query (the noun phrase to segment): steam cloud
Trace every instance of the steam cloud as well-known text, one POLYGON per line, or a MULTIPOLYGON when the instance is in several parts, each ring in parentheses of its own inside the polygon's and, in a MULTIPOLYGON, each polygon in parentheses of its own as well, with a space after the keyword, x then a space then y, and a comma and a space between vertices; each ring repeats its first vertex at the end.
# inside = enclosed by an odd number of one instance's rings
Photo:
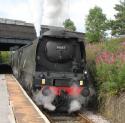
MULTIPOLYGON (((75 96, 72 96, 71 103, 70 101, 68 112, 70 113, 80 110, 83 104, 85 106, 88 101, 90 100, 91 96, 95 94, 95 92, 92 88, 88 88, 90 89, 90 95, 89 97, 85 97, 82 95, 77 95, 77 93, 76 86, 78 86, 74 84, 73 86, 72 86, 74 90, 73 91, 73 95, 75 96)), ((56 108, 56 106, 51 103, 54 101, 55 97, 54 93, 48 90, 49 91, 45 91, 47 92, 47 96, 44 96, 42 93, 42 91, 37 91, 33 93, 34 95, 33 94, 33 99, 36 103, 37 105, 41 105, 45 108, 51 111, 54 111, 56 108)))
POLYGON ((81 95, 73 97, 72 98, 72 102, 71 100, 70 106, 68 112, 71 113, 77 111, 81 109, 82 105, 85 105, 86 104, 86 100, 87 98, 81 95))
POLYGON ((73 95, 75 96, 72 96, 72 102, 71 100, 68 112, 70 113, 80 110, 83 104, 85 106, 91 98, 91 96, 95 95, 96 94, 94 89, 91 87, 89 87, 90 92, 90 96, 86 97, 85 97, 82 95, 77 95, 77 90, 76 89, 77 85, 75 84, 73 84, 72 88, 73 86, 73 95))
POLYGON ((40 26, 42 23, 43 9, 44 0, 28 0, 29 8, 33 22, 34 23, 37 34, 38 37, 40 33, 40 26))
POLYGON ((77 100, 73 100, 72 102, 71 100, 70 106, 69 113, 79 110, 80 110, 81 106, 80 102, 77 100))
POLYGON ((56 96, 52 93, 48 93, 48 96, 44 96, 41 91, 39 91, 35 93, 34 92, 33 99, 36 103, 38 105, 43 105, 43 107, 51 111, 54 111, 56 108, 52 103, 55 97, 56 96))
POLYGON ((62 26, 62 24, 67 17, 68 15, 67 16, 68 11, 67 13, 68 9, 68 0, 36 0, 38 1, 34 0, 28 0, 29 2, 31 12, 33 19, 37 34, 39 36, 40 29, 40 25, 43 25, 41 24, 45 25, 58 26, 62 26))
POLYGON ((68 7, 68 3, 66 2, 69 0, 44 0, 44 8, 43 19, 43 23, 46 25, 58 26, 62 26, 62 24, 65 19, 67 15, 66 12, 68 7))

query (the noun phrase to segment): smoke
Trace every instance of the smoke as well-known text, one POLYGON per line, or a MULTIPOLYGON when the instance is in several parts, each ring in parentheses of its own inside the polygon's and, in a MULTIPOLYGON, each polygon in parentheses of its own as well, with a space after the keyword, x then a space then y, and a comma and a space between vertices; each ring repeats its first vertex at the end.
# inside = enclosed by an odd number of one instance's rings
POLYGON ((54 111, 56 108, 52 103, 55 97, 55 95, 51 92, 48 91, 48 95, 46 96, 45 97, 42 93, 42 91, 37 91, 39 92, 35 92, 33 96, 33 100, 35 101, 37 105, 41 105, 45 108, 51 111, 54 111))
POLYGON ((45 25, 58 26, 62 26, 62 24, 67 17, 68 5, 68 0, 36 0, 38 1, 34 0, 28 0, 28 1, 30 8, 31 16, 32 16, 35 27, 37 34, 38 37, 40 33, 40 25, 45 25))
POLYGON ((43 18, 43 22, 45 25, 58 26, 62 26, 63 21, 65 20, 68 12, 67 13, 68 7, 68 0, 44 0, 44 9, 43 18))
POLYGON ((68 112, 70 113, 73 112, 80 110, 82 106, 86 106, 88 103, 88 102, 91 98, 91 96, 95 95, 95 90, 91 87, 89 87, 90 93, 91 94, 87 97, 85 97, 81 94, 82 95, 78 95, 78 90, 76 89, 80 88, 74 83, 71 88, 72 88, 72 93, 73 95, 71 100, 72 100, 70 103, 68 112))
POLYGON ((40 25, 42 24, 43 12, 43 8, 44 0, 28 0, 29 8, 33 22, 34 23, 37 34, 38 37, 40 34, 40 25))
POLYGON ((72 93, 73 95, 70 103, 68 112, 70 113, 73 112, 77 111, 81 109, 83 103, 84 104, 85 103, 85 99, 82 95, 78 95, 78 90, 76 89, 80 88, 74 83, 71 88, 72 88, 72 93))
POLYGON ((72 96, 72 100, 70 104, 68 112, 70 113, 73 112, 80 110, 82 107, 82 105, 86 105, 87 98, 81 95, 77 96, 72 96))
POLYGON ((81 105, 79 101, 77 100, 72 100, 70 104, 69 113, 80 110, 81 109, 81 105))

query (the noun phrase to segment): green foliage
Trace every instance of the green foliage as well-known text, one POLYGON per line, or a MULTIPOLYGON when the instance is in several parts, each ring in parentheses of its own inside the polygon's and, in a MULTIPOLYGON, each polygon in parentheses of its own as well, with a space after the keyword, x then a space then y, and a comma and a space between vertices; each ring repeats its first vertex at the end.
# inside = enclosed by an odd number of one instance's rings
POLYGON ((63 24, 65 28, 66 29, 70 31, 76 31, 76 28, 73 21, 69 19, 66 19, 63 23, 63 24))
POLYGON ((107 28, 106 21, 107 23, 107 20, 105 14, 102 13, 102 9, 96 6, 97 7, 95 7, 92 9, 90 9, 89 14, 87 17, 86 22, 86 37, 87 41, 92 42, 96 42, 103 41, 105 37, 106 32, 105 34, 105 32, 107 28))
POLYGON ((119 46, 122 41, 122 39, 117 39, 119 38, 111 40, 107 42, 106 41, 102 48, 113 53, 114 53, 119 50, 123 49, 122 46, 119 46))
POLYGON ((1 51, 0 54, 0 62, 4 64, 5 63, 9 63, 10 53, 6 51, 1 51))
POLYGON ((120 61, 118 63, 118 61, 114 64, 108 64, 102 63, 98 65, 97 64, 96 70, 97 68, 97 78, 98 82, 99 90, 100 95, 102 95, 106 93, 114 94, 118 94, 117 93, 122 91, 124 89, 125 91, 125 64, 122 63, 122 65, 120 61))
POLYGON ((120 92, 125 91, 125 39, 114 39, 108 42, 95 44, 88 45, 86 48, 87 54, 87 61, 89 68, 90 72, 92 73, 92 77, 94 77, 95 82, 96 80, 99 96, 99 97, 103 97, 104 95, 108 93, 109 94, 113 94, 111 95, 122 93, 120 92))
POLYGON ((122 2, 121 0, 120 3, 115 5, 114 9, 118 12, 117 13, 115 16, 115 20, 113 21, 112 22, 112 28, 111 26, 112 30, 112 35, 121 35, 125 34, 125 1, 122 2))

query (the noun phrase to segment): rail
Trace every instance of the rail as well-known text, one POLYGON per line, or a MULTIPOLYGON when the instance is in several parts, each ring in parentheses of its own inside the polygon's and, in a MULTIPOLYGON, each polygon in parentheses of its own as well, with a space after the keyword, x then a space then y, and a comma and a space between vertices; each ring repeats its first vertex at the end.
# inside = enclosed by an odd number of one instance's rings
POLYGON ((86 115, 82 113, 72 114, 71 115, 69 114, 70 115, 62 114, 63 113, 57 114, 58 113, 54 114, 45 113, 46 117, 49 119, 50 123, 92 123, 94 122, 89 119, 89 117, 88 119, 86 115))

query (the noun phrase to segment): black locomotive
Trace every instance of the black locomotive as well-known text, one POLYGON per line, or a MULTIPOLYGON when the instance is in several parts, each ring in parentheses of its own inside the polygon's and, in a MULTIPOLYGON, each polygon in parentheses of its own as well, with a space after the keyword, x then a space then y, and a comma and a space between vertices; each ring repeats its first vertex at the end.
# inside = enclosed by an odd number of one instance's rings
POLYGON ((37 105, 41 105, 45 108, 52 111, 57 110, 66 110, 70 112, 76 111, 81 109, 80 108, 85 104, 85 100, 90 98, 92 94, 92 84, 89 80, 87 71, 86 66, 86 59, 85 48, 83 40, 81 40, 78 34, 74 32, 70 32, 63 29, 58 29, 54 28, 56 29, 49 29, 45 31, 41 32, 41 36, 30 44, 19 49, 14 53, 13 52, 11 62, 12 66, 14 75, 19 79, 24 88, 25 88, 33 94, 33 98, 37 105))

